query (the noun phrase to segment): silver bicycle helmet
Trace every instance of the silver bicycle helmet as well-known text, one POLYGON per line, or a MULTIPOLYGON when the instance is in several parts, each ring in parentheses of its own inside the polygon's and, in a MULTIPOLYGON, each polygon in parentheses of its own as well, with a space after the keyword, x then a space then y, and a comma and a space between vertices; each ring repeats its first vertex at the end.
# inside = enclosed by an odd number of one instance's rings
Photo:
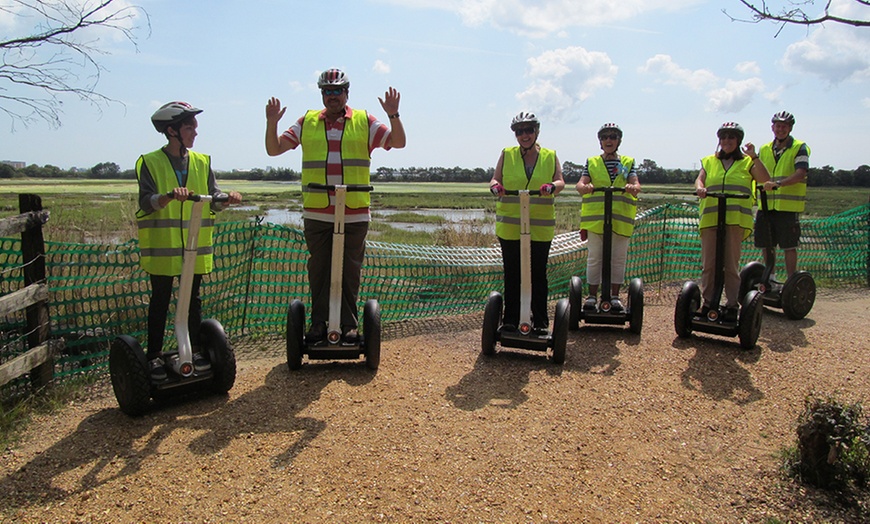
POLYGON ((738 136, 738 140, 742 142, 745 135, 744 131, 741 125, 735 122, 724 122, 720 127, 717 132, 717 137, 721 139, 724 133, 729 132, 736 133, 738 136))
POLYGON ((795 121, 795 117, 790 113, 786 111, 780 111, 773 115, 771 122, 773 123, 780 122, 784 122, 794 126, 795 121))
POLYGON ((514 132, 520 126, 524 124, 532 124, 537 131, 540 127, 540 122, 537 117, 533 113, 527 112, 521 112, 512 119, 510 127, 514 132))
POLYGON ((349 80, 346 74, 339 69, 333 68, 325 71, 321 74, 318 80, 318 88, 322 89, 326 87, 341 88, 349 88, 350 84, 349 80))
POLYGON ((197 115, 203 111, 185 102, 179 101, 174 101, 163 105, 152 115, 151 120, 156 130, 161 133, 165 133, 166 129, 171 126, 179 124, 190 117, 197 115))

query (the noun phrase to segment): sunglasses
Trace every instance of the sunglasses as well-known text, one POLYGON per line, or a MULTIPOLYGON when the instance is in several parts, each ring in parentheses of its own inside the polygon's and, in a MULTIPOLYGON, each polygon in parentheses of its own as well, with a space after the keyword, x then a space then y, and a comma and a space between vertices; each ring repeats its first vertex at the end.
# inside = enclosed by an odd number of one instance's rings
POLYGON ((604 135, 599 135, 599 140, 616 140, 620 137, 616 134, 602 134, 604 135))
POLYGON ((321 88, 322 95, 325 96, 338 96, 345 92, 346 88, 337 88, 333 89, 326 88, 322 89, 321 88))
POLYGON ((526 135, 526 134, 530 135, 535 133, 535 128, 533 127, 524 127, 522 128, 517 128, 515 131, 515 135, 518 136, 526 135))

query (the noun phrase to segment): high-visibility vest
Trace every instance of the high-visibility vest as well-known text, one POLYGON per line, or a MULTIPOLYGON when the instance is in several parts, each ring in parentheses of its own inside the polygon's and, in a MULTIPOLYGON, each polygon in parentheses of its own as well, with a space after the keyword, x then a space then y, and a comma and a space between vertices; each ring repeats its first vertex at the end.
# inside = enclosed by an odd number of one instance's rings
MULTIPOLYGON (((632 236, 636 214, 636 206, 637 198, 629 193, 612 193, 612 227, 614 233, 628 237, 632 236)), ((594 193, 583 195, 581 213, 581 228, 598 234, 603 234, 604 230, 605 193, 594 193)), ((607 187, 611 185, 611 179, 604 160, 600 155, 587 158, 588 172, 594 187, 607 187)), ((627 156, 620 156, 620 168, 619 173, 612 183, 613 187, 624 187, 627 183, 627 176, 634 164, 634 159, 627 156)))
MULTIPOLYGON (((303 147, 301 180, 303 199, 303 207, 307 209, 323 209, 330 206, 330 198, 326 190, 309 190, 307 185, 311 183, 328 184, 326 172, 328 149, 325 121, 320 118, 321 110, 311 110, 306 113, 303 122, 300 143, 303 147)), ((353 110, 351 119, 345 119, 341 142, 342 185, 368 185, 370 180, 369 124, 367 112, 360 110, 353 110)), ((354 209, 370 207, 370 197, 368 192, 348 192, 346 196, 346 207, 354 209)))
MULTIPOLYGON (((801 147, 804 143, 795 139, 790 147, 777 160, 774 154, 772 142, 762 146, 759 152, 759 158, 765 166, 774 182, 781 181, 791 175, 795 170, 795 159, 801 147)), ((803 212, 805 208, 807 182, 805 180, 798 183, 782 186, 775 191, 767 192, 768 210, 795 212, 803 212)), ((811 149, 807 146, 808 155, 811 149)))
MULTIPOLYGON (((173 199, 162 209, 146 214, 140 210, 137 214, 137 223, 139 240, 140 264, 143 270, 153 275, 176 276, 181 275, 184 247, 188 240, 188 226, 194 204, 189 201, 181 202, 173 199)), ((146 165, 156 185, 158 194, 165 194, 180 186, 176 174, 166 154, 161 149, 139 157, 136 164, 137 180, 141 175, 142 164, 146 165)), ((195 270, 195 274, 207 274, 213 270, 213 239, 214 213, 208 205, 203 205, 201 228, 199 232, 195 270)), ((210 156, 189 150, 188 173, 185 187, 197 194, 208 194, 208 181, 210 166, 210 156)))
MULTIPOLYGON (((552 183, 556 167, 556 154, 553 150, 541 148, 531 178, 526 176, 524 163, 519 146, 504 149, 503 176, 502 184, 506 190, 538 190, 543 184, 552 183)), ((554 199, 552 195, 542 195, 538 196, 530 196, 530 237, 532 241, 550 241, 554 238, 555 224, 555 216, 554 199)), ((506 195, 499 198, 496 208, 496 233, 498 237, 507 240, 518 240, 520 236, 520 207, 518 195, 506 195)))
MULTIPOLYGON (((751 198, 741 199, 727 199, 726 225, 740 225, 744 230, 744 239, 750 235, 753 227, 752 198, 753 179, 750 171, 753 161, 748 155, 739 160, 735 160, 726 173, 721 160, 715 154, 702 159, 702 165, 706 173, 706 180, 705 185, 708 192, 748 194, 751 198)), ((707 197, 700 201, 700 214, 699 229, 718 226, 718 209, 719 199, 707 197)))

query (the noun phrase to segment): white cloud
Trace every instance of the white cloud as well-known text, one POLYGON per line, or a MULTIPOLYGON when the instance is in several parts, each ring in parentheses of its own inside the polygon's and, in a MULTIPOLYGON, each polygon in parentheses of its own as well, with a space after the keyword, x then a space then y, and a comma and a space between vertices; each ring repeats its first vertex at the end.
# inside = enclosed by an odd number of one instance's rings
POLYGON ((404 7, 435 8, 457 13, 468 26, 476 26, 490 24, 495 27, 530 36, 543 36, 561 32, 570 27, 586 27, 630 19, 646 13, 658 11, 677 11, 683 8, 704 3, 700 0, 625 0, 621 2, 614 2, 607 0, 540 0, 536 1, 510 0, 466 0, 462 1, 450 0, 381 0, 387 3, 400 5, 404 7))
POLYGON ((389 65, 378 58, 375 62, 372 70, 376 73, 382 74, 386 74, 390 73, 391 69, 389 65))
POLYGON ((657 77, 658 81, 667 85, 682 85, 694 91, 698 91, 706 89, 718 83, 719 81, 715 74, 710 71, 705 69, 691 70, 683 68, 676 64, 669 55, 658 54, 651 58, 642 66, 638 68, 638 72, 649 74, 657 77))
POLYGON ((563 119, 577 106, 592 95, 595 91, 612 86, 618 69, 611 61, 606 53, 588 51, 580 46, 548 51, 527 60, 528 67, 526 76, 531 79, 531 83, 525 91, 517 94, 517 99, 524 104, 524 109, 555 119, 563 119))
POLYGON ((762 93, 764 89, 764 84, 762 80, 758 78, 751 78, 744 80, 727 80, 724 87, 712 90, 707 93, 709 99, 708 106, 709 111, 724 113, 737 113, 746 107, 758 93, 762 93))
POLYGON ((761 69, 757 62, 751 61, 739 62, 735 67, 735 71, 742 74, 751 75, 757 75, 761 74, 761 69))
POLYGON ((870 45, 870 41, 864 29, 830 25, 816 30, 806 39, 788 46, 781 63, 787 68, 802 73, 818 76, 834 85, 850 79, 865 76, 870 72, 870 60, 866 52, 870 45))

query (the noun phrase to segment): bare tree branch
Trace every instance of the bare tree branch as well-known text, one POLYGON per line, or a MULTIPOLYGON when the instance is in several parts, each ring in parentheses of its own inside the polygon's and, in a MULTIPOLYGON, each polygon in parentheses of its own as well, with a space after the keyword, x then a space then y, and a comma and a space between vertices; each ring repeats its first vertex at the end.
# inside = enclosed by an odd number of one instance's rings
MULTIPOLYGON (((769 21, 780 24, 780 28, 777 32, 777 36, 787 24, 791 24, 808 26, 821 24, 825 22, 831 22, 860 27, 870 27, 870 20, 851 19, 833 15, 829 12, 832 0, 826 0, 824 9, 821 14, 815 17, 811 17, 805 13, 805 6, 815 4, 815 0, 790 0, 788 3, 790 7, 784 7, 777 13, 772 12, 767 2, 763 0, 759 3, 743 0, 739 0, 750 12, 750 19, 743 19, 732 16, 725 9, 721 10, 733 21, 755 23, 769 21)), ((870 7, 870 0, 851 0, 857 4, 870 7)))
POLYGON ((9 0, 0 10, 12 16, 15 21, 32 28, 28 33, 17 35, 0 42, 0 112, 9 116, 13 130, 17 121, 26 126, 38 120, 46 121, 53 127, 60 127, 63 102, 68 95, 98 107, 116 101, 96 91, 96 87, 104 70, 95 56, 108 53, 97 46, 97 40, 83 40, 96 29, 105 30, 119 34, 136 47, 136 23, 142 14, 150 29, 147 12, 140 7, 113 0, 9 0))

